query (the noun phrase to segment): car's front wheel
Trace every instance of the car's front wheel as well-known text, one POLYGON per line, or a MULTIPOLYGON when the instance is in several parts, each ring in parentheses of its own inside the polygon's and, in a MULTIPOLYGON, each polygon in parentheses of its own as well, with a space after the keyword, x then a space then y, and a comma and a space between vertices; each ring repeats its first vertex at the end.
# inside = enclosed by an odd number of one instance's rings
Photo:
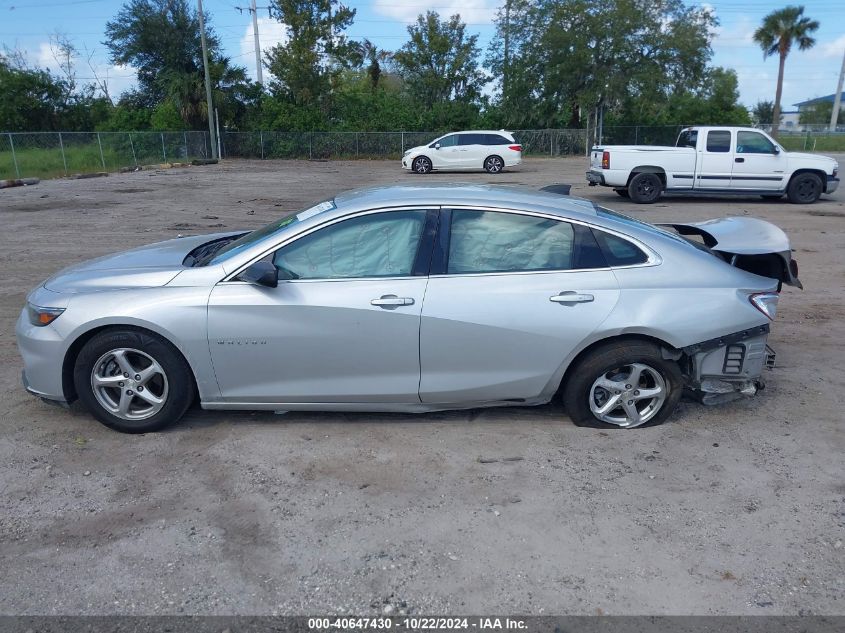
POLYGON ((787 192, 788 198, 791 203, 798 204, 808 204, 816 202, 820 198, 822 191, 822 182, 820 177, 813 173, 802 173, 793 177, 788 185, 787 192))
POLYGON ((415 173, 422 174, 426 174, 432 171, 432 164, 431 160, 424 156, 418 156, 412 163, 412 169, 415 173))
POLYGON ((85 344, 77 358, 74 369, 74 384, 80 400, 97 419, 110 428, 127 433, 144 433, 158 430, 179 420, 191 404, 195 396, 194 383, 190 368, 179 352, 167 341, 153 333, 131 329, 110 329, 97 334, 85 344))
POLYGON ((493 174, 501 173, 504 168, 504 162, 502 158, 498 156, 494 155, 486 158, 483 164, 483 166, 486 172, 493 174))
POLYGON ((683 377, 677 363, 664 358, 658 346, 647 342, 625 341, 601 346, 593 350, 568 372, 569 377, 563 391, 563 402, 568 414, 576 425, 629 428, 662 423, 669 417, 680 399, 683 388, 683 377))

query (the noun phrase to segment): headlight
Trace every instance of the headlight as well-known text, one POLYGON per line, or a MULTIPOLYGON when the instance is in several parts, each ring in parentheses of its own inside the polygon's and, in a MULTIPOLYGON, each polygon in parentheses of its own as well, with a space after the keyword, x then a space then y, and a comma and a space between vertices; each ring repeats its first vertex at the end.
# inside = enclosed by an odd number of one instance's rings
POLYGON ((63 308, 56 308, 36 306, 28 303, 27 306, 28 317, 31 324, 35 326, 42 327, 48 325, 61 315, 66 310, 63 308))
POLYGON ((775 318, 777 310, 778 301, 779 297, 778 293, 772 292, 767 292, 763 293, 756 293, 749 296, 750 303, 771 320, 775 318))

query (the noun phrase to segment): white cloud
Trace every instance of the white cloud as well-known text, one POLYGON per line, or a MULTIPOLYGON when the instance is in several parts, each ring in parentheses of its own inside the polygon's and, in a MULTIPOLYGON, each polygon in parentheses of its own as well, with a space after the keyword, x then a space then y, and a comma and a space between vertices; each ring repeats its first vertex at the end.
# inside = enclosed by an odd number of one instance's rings
POLYGON ((455 14, 459 14, 464 22, 473 24, 492 23, 501 2, 497 0, 437 0, 431 8, 421 2, 399 3, 394 0, 374 0, 372 7, 374 11, 382 15, 407 23, 414 22, 419 14, 423 14, 428 10, 436 10, 443 20, 455 14))
MULTIPOLYGON (((258 17, 259 42, 262 52, 262 61, 265 53, 277 45, 287 41, 286 25, 269 17, 258 17)), ((236 63, 245 67, 249 75, 254 79, 256 75, 255 60, 254 55, 255 47, 253 25, 250 20, 239 43, 240 54, 237 59, 236 63)), ((264 73, 266 78, 266 67, 264 73)))
POLYGON ((815 48, 810 50, 810 53, 816 52, 816 55, 821 58, 828 59, 842 59, 843 53, 845 53, 845 33, 833 41, 819 44, 815 48))

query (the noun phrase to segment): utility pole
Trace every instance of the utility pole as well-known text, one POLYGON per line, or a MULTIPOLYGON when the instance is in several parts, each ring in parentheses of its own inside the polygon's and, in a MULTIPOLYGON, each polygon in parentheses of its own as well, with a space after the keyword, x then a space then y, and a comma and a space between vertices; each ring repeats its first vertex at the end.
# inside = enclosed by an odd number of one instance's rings
POLYGON ((198 0, 198 9, 203 60, 207 103, 207 109, 211 146, 212 158, 216 159, 219 157, 217 149, 217 141, 215 131, 214 118, 213 120, 214 112, 208 57, 202 0, 198 0))
POLYGON ((507 105, 508 91, 509 63, 510 17, 511 0, 506 0, 505 11, 504 42, 504 58, 503 71, 502 92, 503 100, 507 105))
POLYGON ((240 12, 247 11, 251 13, 253 23, 256 65, 256 78, 258 83, 263 85, 263 72, 261 52, 259 37, 259 31, 257 13, 258 8, 270 10, 270 6, 256 7, 256 0, 251 0, 251 7, 234 7, 240 12))
POLYGON ((259 35, 257 14, 256 1, 252 0, 251 5, 251 10, 253 22, 256 62, 256 75, 258 83, 263 85, 263 75, 262 68, 261 51, 259 39, 259 35))
POLYGON ((841 99, 843 88, 843 80, 845 80, 845 54, 843 54, 843 61, 838 81, 836 93, 835 94, 829 129, 832 132, 836 130, 841 104, 841 99))

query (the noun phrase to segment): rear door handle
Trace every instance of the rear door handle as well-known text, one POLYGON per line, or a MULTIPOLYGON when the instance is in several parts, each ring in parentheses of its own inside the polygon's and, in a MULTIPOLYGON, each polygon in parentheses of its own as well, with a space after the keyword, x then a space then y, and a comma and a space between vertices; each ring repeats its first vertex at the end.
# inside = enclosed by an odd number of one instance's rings
POLYGON ((736 163, 741 163, 745 162, 745 159, 741 157, 736 157, 735 160, 736 163))
POLYGON ((384 295, 380 298, 371 300, 370 304, 374 306, 387 307, 414 305, 414 299, 409 297, 399 297, 395 295, 384 295))
POLYGON ((571 291, 566 291, 549 298, 551 302, 566 304, 571 303, 585 303, 594 301, 594 296, 591 294, 582 294, 571 291))

